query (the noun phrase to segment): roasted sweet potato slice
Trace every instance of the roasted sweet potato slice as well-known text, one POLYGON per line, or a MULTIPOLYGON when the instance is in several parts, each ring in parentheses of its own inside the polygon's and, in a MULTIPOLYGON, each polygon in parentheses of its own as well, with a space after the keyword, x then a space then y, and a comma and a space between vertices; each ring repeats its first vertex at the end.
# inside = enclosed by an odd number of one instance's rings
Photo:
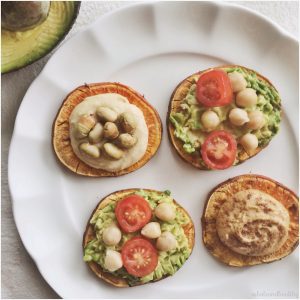
MULTIPOLYGON (((167 117, 167 121, 168 135, 171 143, 180 157, 186 162, 199 169, 204 170, 208 170, 205 164, 201 163, 199 156, 187 153, 183 148, 183 142, 177 138, 174 134, 175 129, 173 125, 170 121, 170 115, 179 111, 180 105, 187 94, 192 85, 194 80, 199 78, 200 74, 201 74, 209 70, 223 68, 228 68, 239 67, 247 71, 255 72, 258 78, 266 82, 276 90, 275 88, 269 80, 256 72, 250 69, 241 66, 233 65, 226 65, 208 69, 198 72, 186 78, 181 82, 178 85, 173 92, 170 99, 167 117)), ((243 162, 259 153, 262 149, 266 147, 267 145, 263 147, 259 147, 250 153, 248 153, 244 150, 239 153, 238 160, 238 164, 243 162)))
MULTIPOLYGON (((113 193, 109 195, 102 199, 94 210, 88 222, 83 238, 83 250, 88 243, 88 242, 95 238, 95 233, 93 227, 90 223, 90 221, 94 215, 97 211, 102 209, 106 206, 113 201, 116 202, 122 199, 128 195, 140 189, 127 189, 125 190, 121 190, 113 193)), ((126 279, 117 277, 110 273, 104 271, 100 265, 94 262, 88 262, 90 269, 101 279, 108 283, 117 287, 130 287, 126 279)), ((189 244, 189 248, 192 250, 194 246, 195 236, 195 231, 193 222, 187 211, 174 200, 173 200, 177 210, 182 212, 191 221, 183 227, 186 236, 189 244)), ((154 190, 143 189, 146 191, 152 191, 154 190)), ((161 193, 162 192, 154 191, 157 193, 161 193)))
POLYGON ((223 182, 210 192, 202 217, 202 236, 204 244, 210 253, 220 261, 230 266, 240 267, 272 262, 283 258, 288 255, 297 247, 299 238, 298 234, 299 230, 299 200, 296 194, 281 184, 269 178, 258 175, 241 175, 223 182), (275 252, 269 255, 259 256, 248 256, 239 254, 233 251, 221 242, 217 232, 216 223, 216 219, 219 211, 222 205, 229 197, 242 190, 246 190, 249 189, 256 189, 261 191, 270 195, 280 202, 288 211, 290 218, 290 224, 288 238, 284 245, 275 252))
POLYGON ((91 177, 99 177, 120 176, 134 171, 146 164, 156 152, 161 142, 162 132, 162 126, 160 118, 156 110, 147 102, 143 96, 129 87, 119 83, 113 83, 106 82, 100 83, 86 84, 77 88, 70 93, 63 102, 54 121, 52 142, 55 154, 60 162, 67 168, 76 174, 91 177), (130 103, 136 105, 143 113, 149 131, 148 146, 145 154, 140 160, 128 168, 114 172, 110 172, 103 170, 94 168, 86 164, 77 157, 73 151, 70 140, 69 125, 69 118, 74 108, 87 97, 106 93, 117 93, 127 98, 130 103))

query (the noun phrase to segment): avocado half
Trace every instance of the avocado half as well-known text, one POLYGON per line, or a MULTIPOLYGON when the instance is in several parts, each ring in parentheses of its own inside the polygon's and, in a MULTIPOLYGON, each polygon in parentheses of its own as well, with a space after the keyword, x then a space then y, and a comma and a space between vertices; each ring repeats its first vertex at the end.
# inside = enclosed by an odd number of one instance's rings
POLYGON ((58 159, 63 165, 76 174, 91 177, 107 177, 123 175, 134 171, 146 164, 154 155, 157 151, 160 145, 162 136, 162 124, 158 113, 146 100, 143 96, 128 86, 118 83, 103 82, 101 83, 86 84, 75 89, 67 96, 58 112, 53 124, 53 133, 52 142, 54 151, 58 159), (149 134, 148 139, 148 144, 146 152, 142 158, 134 164, 123 170, 112 172, 94 168, 86 164, 77 157, 74 152, 71 144, 69 128, 69 118, 74 108, 87 97, 106 93, 117 93, 127 98, 130 103, 137 106, 143 113, 148 129, 149 134))
POLYGON ((68 33, 75 21, 79 12, 80 5, 80 1, 51 1, 48 15, 45 21, 39 25, 31 29, 24 31, 10 31, 2 28, 1 31, 2 46, 1 57, 1 72, 2 74, 16 70, 26 66, 41 58, 50 52, 65 36, 68 33))
MULTIPOLYGON (((136 189, 135 188, 131 189, 127 189, 118 191, 110 194, 101 200, 94 210, 87 224, 86 229, 84 233, 83 240, 83 250, 89 242, 95 238, 95 232, 92 225, 91 226, 90 221, 93 217, 98 211, 103 209, 112 202, 116 202, 133 193, 141 189, 140 188, 136 189)), ((114 286, 119 287, 130 287, 134 286, 134 285, 130 285, 126 279, 118 277, 108 272, 105 272, 102 267, 98 264, 94 262, 88 262, 88 265, 93 272, 95 273, 97 277, 114 286)), ((181 206, 173 199, 173 202, 176 207, 176 210, 180 211, 189 219, 189 223, 186 224, 183 228, 185 234, 188 240, 188 245, 192 252, 195 240, 195 231, 193 222, 191 218, 185 209, 181 206)), ((147 189, 142 189, 145 191, 160 193, 164 193, 158 191, 147 189)), ((161 280, 169 276, 166 276, 156 281, 161 280)), ((143 285, 141 282, 136 285, 143 285)), ((144 284, 150 283, 154 281, 150 281, 144 284)))
MULTIPOLYGON (((180 157, 186 162, 199 169, 204 170, 210 170, 205 164, 201 163, 197 155, 190 154, 185 151, 183 147, 183 142, 175 136, 175 129, 173 125, 170 121, 170 115, 179 111, 181 102, 185 98, 189 91, 195 79, 197 80, 201 74, 210 70, 216 69, 229 68, 239 67, 246 71, 255 73, 260 80, 267 83, 271 86, 277 91, 273 84, 266 78, 260 74, 255 71, 245 67, 237 65, 224 65, 216 67, 207 69, 196 73, 191 75, 178 84, 172 94, 170 99, 167 117, 167 123, 168 133, 169 139, 171 143, 180 157)), ((239 153, 238 160, 238 164, 240 164, 259 153, 263 149, 269 145, 267 143, 266 145, 257 147, 255 150, 248 154, 244 149, 239 153)))
POLYGON ((230 266, 239 267, 256 265, 264 263, 269 263, 283 258, 290 254, 297 247, 299 240, 299 200, 296 194, 288 188, 272 179, 264 176, 252 174, 238 176, 221 183, 210 192, 202 216, 202 237, 204 245, 213 256, 223 263, 230 266), (290 221, 288 237, 287 241, 276 251, 272 254, 260 256, 248 256, 237 253, 228 248, 219 238, 216 225, 216 221, 220 208, 226 200, 238 192, 246 189, 255 189, 270 195, 282 204, 286 209, 290 217, 290 221))

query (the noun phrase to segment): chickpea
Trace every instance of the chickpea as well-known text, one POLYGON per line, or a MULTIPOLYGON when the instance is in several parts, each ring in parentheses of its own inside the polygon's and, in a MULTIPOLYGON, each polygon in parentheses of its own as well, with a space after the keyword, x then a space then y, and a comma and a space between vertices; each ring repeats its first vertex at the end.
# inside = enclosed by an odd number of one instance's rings
POLYGON ((141 231, 141 234, 146 237, 152 239, 158 238, 161 234, 160 224, 157 222, 151 222, 147 224, 146 224, 141 231))
POLYGON ((104 137, 108 139, 114 139, 118 137, 119 133, 119 132, 118 128, 115 123, 110 122, 106 122, 104 126, 104 137))
POLYGON ((121 255, 119 252, 113 250, 107 249, 104 263, 105 269, 106 269, 111 272, 113 272, 119 269, 123 266, 123 263, 121 255))
POLYGON ((249 121, 247 124, 247 126, 249 129, 256 130, 261 129, 265 124, 265 119, 264 115, 261 111, 255 110, 257 111, 252 111, 248 113, 249 121))
POLYGON ((217 114, 213 111, 206 111, 202 114, 201 119, 201 121, 204 127, 209 131, 214 129, 220 124, 220 120, 217 114))
POLYGON ((231 86, 234 93, 239 92, 247 88, 247 82, 242 74, 236 71, 233 72, 228 74, 228 76, 230 80, 231 86))
POLYGON ((157 239, 156 246, 160 251, 169 251, 175 249, 177 246, 177 241, 174 235, 170 232, 166 231, 167 232, 163 232, 159 238, 157 239))
POLYGON ((257 101, 257 97, 258 98, 255 90, 251 88, 246 88, 238 93, 236 97, 236 102, 238 106, 243 107, 250 107, 256 105, 257 101))
POLYGON ((232 124, 237 126, 241 126, 248 122, 249 120, 247 113, 245 110, 239 108, 235 108, 231 110, 229 114, 229 119, 232 124))
POLYGON ((111 246, 116 245, 120 242, 122 235, 120 229, 116 226, 109 226, 103 230, 103 234, 102 237, 105 244, 111 246))
POLYGON ((253 134, 249 133, 247 133, 240 139, 240 143, 246 151, 251 151, 255 150, 258 146, 258 141, 257 137, 253 134))
POLYGON ((156 217, 157 217, 161 220, 166 222, 174 220, 176 215, 175 212, 175 210, 170 204, 166 203, 160 203, 155 209, 155 213, 156 217))

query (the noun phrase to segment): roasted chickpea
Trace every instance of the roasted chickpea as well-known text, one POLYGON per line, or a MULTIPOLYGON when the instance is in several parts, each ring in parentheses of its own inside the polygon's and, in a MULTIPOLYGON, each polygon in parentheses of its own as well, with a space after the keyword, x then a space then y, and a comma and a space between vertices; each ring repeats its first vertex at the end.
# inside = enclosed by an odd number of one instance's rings
POLYGON ((99 158, 100 156, 100 151, 98 147, 94 145, 92 145, 88 143, 82 143, 81 145, 80 143, 79 149, 83 152, 89 156, 90 156, 94 158, 99 158))
POLYGON ((136 128, 136 122, 133 115, 131 113, 125 112, 123 113, 122 113, 119 119, 120 126, 122 130, 123 131, 127 133, 133 133, 136 128))
POLYGON ((127 133, 123 133, 119 135, 118 139, 118 143, 119 143, 121 147, 128 149, 132 147, 136 144, 137 140, 136 137, 133 136, 127 133))
POLYGON ((117 119, 118 115, 115 111, 108 107, 100 106, 102 107, 98 107, 96 112, 100 120, 107 122, 115 122, 117 119))
POLYGON ((76 137, 80 139, 86 137, 95 125, 96 123, 96 121, 94 117, 90 115, 83 115, 79 117, 78 121, 75 125, 76 133, 76 137))
POLYGON ((114 139, 118 137, 119 133, 119 132, 118 128, 115 123, 110 122, 106 122, 104 126, 104 137, 108 139, 114 139))
POLYGON ((109 157, 109 158, 118 160, 119 159, 123 157, 124 153, 123 151, 113 144, 111 143, 105 143, 103 146, 104 153, 109 157))
POLYGON ((96 143, 100 142, 103 136, 104 130, 103 125, 101 123, 97 123, 94 127, 89 133, 89 141, 92 143, 96 143))

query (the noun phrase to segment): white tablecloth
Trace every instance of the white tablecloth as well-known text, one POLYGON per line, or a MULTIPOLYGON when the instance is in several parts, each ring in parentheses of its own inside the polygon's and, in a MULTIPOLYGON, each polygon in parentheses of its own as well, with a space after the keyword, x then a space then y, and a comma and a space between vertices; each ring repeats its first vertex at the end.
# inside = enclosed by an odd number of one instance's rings
MULTIPOLYGON (((2 98, 2 201, 1 203, 2 215, 1 223, 2 227, 2 298, 58 298, 58 296, 47 284, 38 271, 34 263, 24 248, 17 232, 13 218, 7 179, 7 162, 8 150, 13 130, 14 123, 18 108, 27 89, 33 80, 38 75, 50 56, 50 55, 32 65, 18 71, 2 76, 2 90, 1 94, 2 98)), ((291 34, 298 38, 298 1, 284 1, 280 2, 270 1, 250 1, 252 2, 233 1, 233 3, 248 7, 265 15, 280 25, 291 34)), ((98 2, 82 2, 79 15, 75 24, 65 40, 69 38, 104 14, 117 8, 133 3, 134 2, 108 1, 100 1, 98 2)))

